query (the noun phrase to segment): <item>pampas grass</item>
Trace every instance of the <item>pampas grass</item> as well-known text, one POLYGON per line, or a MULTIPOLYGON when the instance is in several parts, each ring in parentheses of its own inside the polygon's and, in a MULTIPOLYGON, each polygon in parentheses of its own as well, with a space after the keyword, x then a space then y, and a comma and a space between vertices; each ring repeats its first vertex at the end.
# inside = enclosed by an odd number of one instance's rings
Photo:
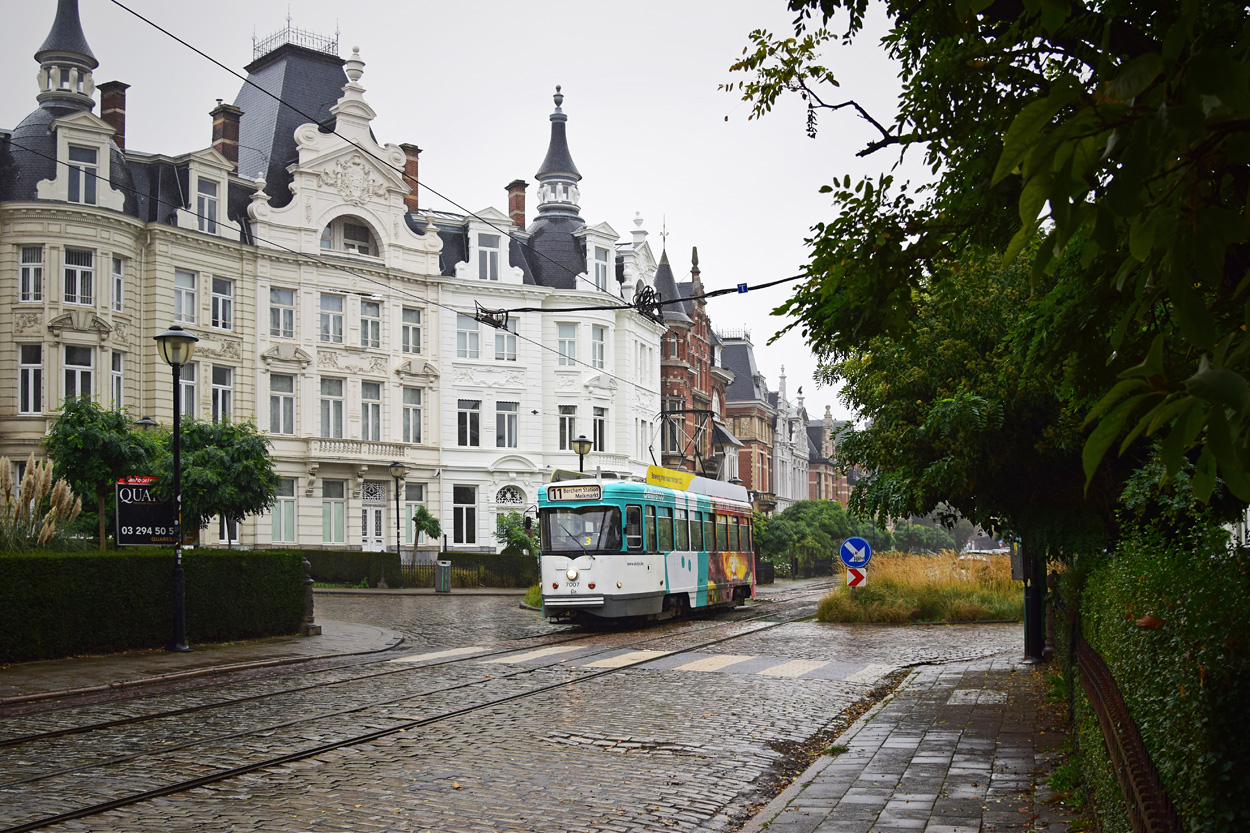
MULTIPOLYGON (((917 622, 962 622, 996 620, 1021 620, 1023 616, 1023 584, 1011 580, 1009 555, 971 555, 945 551, 936 555, 918 555, 893 552, 875 556, 867 567, 867 584, 855 588, 839 587, 820 601, 816 616, 819 621, 896 623, 917 622)), ((845 582, 843 571, 837 575, 845 582)))
POLYGON ((65 532, 81 512, 81 499, 76 497, 65 479, 53 481, 51 461, 36 461, 32 455, 27 462, 24 475, 20 485, 13 482, 11 461, 6 457, 0 457, 0 552, 21 552, 39 548, 60 548, 66 544, 65 532))

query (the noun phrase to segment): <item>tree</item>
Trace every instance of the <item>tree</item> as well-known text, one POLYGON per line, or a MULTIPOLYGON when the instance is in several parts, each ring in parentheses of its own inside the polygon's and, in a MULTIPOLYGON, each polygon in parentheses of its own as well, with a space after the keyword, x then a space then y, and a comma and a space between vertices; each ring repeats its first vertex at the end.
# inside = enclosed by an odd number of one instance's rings
POLYGON ((496 524, 495 537, 498 542, 504 545, 504 553, 515 552, 537 553, 539 546, 539 535, 537 527, 525 528, 525 517, 518 512, 513 511, 496 516, 496 524))
POLYGON ((940 291, 963 254, 980 246, 999 252, 1011 263, 1033 240, 1032 279, 1055 273, 1066 257, 1076 257, 1086 291, 1118 299, 1100 339, 1086 341, 1086 364, 1105 364, 1111 375, 1077 417, 1096 423, 1082 449, 1082 478, 1091 487, 1110 448, 1128 451, 1140 435, 1165 435, 1162 452, 1168 474, 1179 472, 1187 451, 1195 458, 1194 492, 1205 501, 1213 493, 1217 472, 1240 499, 1250 500, 1250 340, 1244 311, 1250 296, 1250 228, 1246 221, 1250 180, 1250 8, 1232 0, 1146 4, 1043 0, 961 0, 949 4, 880 0, 890 24, 882 43, 898 64, 903 87, 897 118, 883 123, 858 101, 836 100, 837 74, 820 64, 822 50, 863 36, 869 0, 789 0, 797 15, 793 39, 756 30, 744 55, 731 69, 751 75, 736 85, 758 118, 787 92, 808 102, 808 132, 816 136, 822 112, 858 113, 878 132, 860 156, 888 149, 920 151, 936 179, 918 190, 884 175, 855 182, 846 176, 821 189, 832 194, 836 218, 813 227, 808 279, 777 312, 791 314, 823 359, 841 360, 870 338, 909 330, 922 296, 940 291), (841 35, 828 28, 837 16, 841 35))
POLYGON ((1064 268, 1034 284, 1025 264, 1002 267, 996 258, 969 256, 941 278, 941 291, 920 292, 914 302, 911 326, 895 335, 878 334, 823 369, 827 380, 843 382, 843 397, 866 418, 866 427, 844 432, 839 447, 840 463, 872 472, 858 483, 850 504, 855 513, 880 519, 922 516, 934 511, 945 521, 964 519, 987 529, 1020 534, 1032 552, 1067 553, 1106 547, 1116 536, 1115 501, 1127 476, 1149 453, 1140 443, 1133 454, 1101 469, 1089 492, 1081 487, 1082 413, 1094 403, 1101 370, 1083 361, 1081 338, 1097 338, 1099 311, 1081 287, 1080 270, 1064 268), (1077 315, 1093 315, 1090 335, 1055 338, 1056 322, 1077 315))
POLYGON ((414 526, 414 547, 419 544, 421 535, 424 534, 436 540, 442 533, 441 525, 437 518, 431 514, 423 504, 419 504, 415 509, 411 519, 414 526))
POLYGON ((86 397, 67 400, 59 416, 44 439, 44 445, 54 462, 53 475, 55 479, 66 479, 77 493, 96 496, 99 547, 102 551, 106 546, 106 500, 120 477, 151 474, 152 461, 157 447, 157 439, 138 431, 124 411, 107 410, 86 397))
MULTIPOLYGON (((270 442, 251 422, 204 422, 188 418, 183 420, 181 428, 181 473, 182 525, 184 529, 203 529, 213 516, 219 516, 234 524, 249 515, 264 513, 272 507, 279 479, 269 454, 270 442)), ((172 444, 162 450, 159 461, 161 476, 157 486, 157 494, 168 501, 174 499, 172 479, 172 444)))

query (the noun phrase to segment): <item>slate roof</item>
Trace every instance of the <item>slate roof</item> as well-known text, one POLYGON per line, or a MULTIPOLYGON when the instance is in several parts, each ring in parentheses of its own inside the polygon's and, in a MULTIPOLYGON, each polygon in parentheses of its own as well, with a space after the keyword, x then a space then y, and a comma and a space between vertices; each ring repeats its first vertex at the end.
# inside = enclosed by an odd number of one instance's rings
POLYGON ((577 276, 587 271, 586 265, 587 261, 584 240, 574 235, 586 225, 579 217, 562 214, 545 216, 541 214, 531 223, 529 245, 532 250, 528 256, 535 282, 539 285, 559 289, 576 289, 579 283, 577 276))
POLYGON ((733 371, 736 378, 726 387, 726 399, 728 403, 748 401, 767 401, 768 392, 763 384, 762 377, 759 383, 755 381, 758 371, 751 342, 739 339, 730 339, 722 346, 722 358, 724 366, 733 371))
POLYGON ((240 120, 239 156, 239 174, 249 178, 264 173, 272 207, 278 208, 289 204, 293 197, 289 187, 292 177, 286 168, 299 159, 293 132, 301 125, 313 121, 332 131, 337 121, 329 110, 337 103, 348 80, 343 69, 344 59, 293 44, 287 43, 245 66, 249 83, 244 84, 233 104, 244 112, 240 120), (277 96, 287 103, 281 104, 262 90, 277 96))
MULTIPOLYGON (((54 120, 83 111, 83 108, 70 108, 58 106, 43 106, 28 115, 12 132, 0 151, 0 200, 37 200, 37 185, 40 181, 55 178, 58 174, 56 139, 49 128, 54 120)), ((124 212, 138 217, 133 176, 120 149, 110 141, 110 184, 125 194, 124 212)))
POLYGON ((833 461, 823 455, 821 450, 823 445, 824 435, 824 426, 822 422, 817 424, 808 426, 807 430, 809 441, 809 463, 820 463, 832 465, 833 461))
POLYGON ((49 52, 66 53, 78 53, 88 58, 92 69, 98 67, 98 62, 88 44, 80 22, 77 0, 59 0, 56 15, 49 34, 34 56, 38 60, 42 60, 42 55, 49 52))
POLYGON ((693 281, 687 281, 676 284, 680 296, 684 301, 681 307, 689 318, 693 321, 695 314, 695 307, 694 302, 690 299, 694 296, 693 281))
MULTIPOLYGON (((663 251, 654 279, 655 288, 660 295, 662 300, 675 300, 682 297, 679 292, 668 260, 666 251, 663 251)), ((661 307, 663 319, 666 324, 677 323, 692 324, 692 319, 685 313, 684 304, 669 304, 661 307)))
POLYGON ((546 176, 557 175, 564 175, 580 181, 581 177, 571 157, 567 142, 566 128, 567 116, 561 110, 563 98, 558 85, 554 100, 557 108, 550 117, 551 125, 551 136, 547 153, 535 177, 540 180, 546 176))

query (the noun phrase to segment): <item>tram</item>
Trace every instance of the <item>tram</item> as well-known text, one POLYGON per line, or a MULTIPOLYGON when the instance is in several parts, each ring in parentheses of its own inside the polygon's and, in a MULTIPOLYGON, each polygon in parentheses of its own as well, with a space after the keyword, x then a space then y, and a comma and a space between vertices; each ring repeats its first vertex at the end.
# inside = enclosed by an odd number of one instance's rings
POLYGON ((549 483, 540 489, 538 505, 541 536, 541 568, 544 616, 581 622, 635 617, 662 619, 709 607, 740 605, 754 595, 755 575, 751 505, 744 487, 652 465, 645 482, 581 477, 549 483))

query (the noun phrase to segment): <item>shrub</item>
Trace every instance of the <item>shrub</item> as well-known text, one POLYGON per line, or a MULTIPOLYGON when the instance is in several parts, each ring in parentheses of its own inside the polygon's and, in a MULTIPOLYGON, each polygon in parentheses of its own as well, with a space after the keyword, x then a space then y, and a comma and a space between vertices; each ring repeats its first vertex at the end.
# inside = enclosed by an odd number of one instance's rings
MULTIPOLYGON (((172 582, 173 556, 170 550, 139 549, 104 552, 0 554, 0 643, 0 662, 14 662, 166 646, 172 635, 172 582)), ((192 641, 223 641, 297 632, 304 615, 304 575, 301 558, 293 553, 198 551, 185 552, 187 637, 192 641)))

